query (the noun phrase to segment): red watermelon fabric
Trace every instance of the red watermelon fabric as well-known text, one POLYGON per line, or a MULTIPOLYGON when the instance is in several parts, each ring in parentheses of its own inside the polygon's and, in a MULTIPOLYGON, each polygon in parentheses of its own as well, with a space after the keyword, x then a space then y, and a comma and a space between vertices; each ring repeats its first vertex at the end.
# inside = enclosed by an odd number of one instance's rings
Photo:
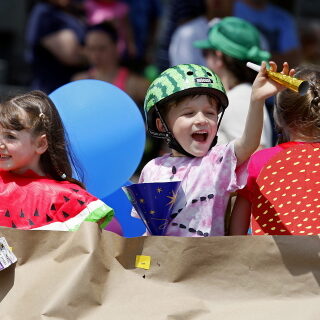
POLYGON ((4 171, 0 171, 0 226, 22 229, 63 230, 76 230, 84 220, 96 222, 101 221, 104 228, 112 218, 113 214, 113 210, 101 201, 77 185, 66 181, 57 181, 46 177, 40 176, 30 170, 23 175, 19 175, 4 171))
MULTIPOLYGON (((255 163, 265 161, 265 165, 261 169, 256 181, 254 183, 251 175, 251 182, 247 184, 251 192, 249 198, 252 203, 252 216, 251 227, 253 235, 311 235, 320 234, 320 143, 287 143, 280 146, 275 154, 270 159, 264 158, 265 150, 259 151, 248 166, 257 170, 255 163)), ((249 190, 248 189, 241 192, 243 196, 249 190)))

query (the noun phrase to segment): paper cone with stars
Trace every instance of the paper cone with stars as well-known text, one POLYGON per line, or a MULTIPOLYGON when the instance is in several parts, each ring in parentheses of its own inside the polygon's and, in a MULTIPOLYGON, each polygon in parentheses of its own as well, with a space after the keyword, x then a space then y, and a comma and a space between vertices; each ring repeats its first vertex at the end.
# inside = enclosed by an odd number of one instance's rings
POLYGON ((182 181, 173 181, 171 182, 162 182, 146 183, 134 184, 122 188, 135 209, 145 224, 149 232, 153 235, 165 235, 167 227, 170 221, 170 217, 177 195, 178 190, 182 181))

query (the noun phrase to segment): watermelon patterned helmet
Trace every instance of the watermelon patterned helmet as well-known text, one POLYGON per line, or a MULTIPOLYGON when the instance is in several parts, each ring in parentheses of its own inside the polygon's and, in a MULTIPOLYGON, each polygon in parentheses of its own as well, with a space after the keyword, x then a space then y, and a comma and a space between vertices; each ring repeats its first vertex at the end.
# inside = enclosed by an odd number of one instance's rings
POLYGON ((148 129, 150 133, 157 131, 155 121, 154 109, 155 105, 159 106, 173 98, 177 98, 186 95, 206 94, 216 97, 219 101, 223 110, 228 106, 228 99, 226 95, 224 87, 219 77, 209 69, 203 66, 192 64, 182 64, 170 68, 161 73, 151 84, 147 92, 144 104, 144 109, 146 116, 148 129))

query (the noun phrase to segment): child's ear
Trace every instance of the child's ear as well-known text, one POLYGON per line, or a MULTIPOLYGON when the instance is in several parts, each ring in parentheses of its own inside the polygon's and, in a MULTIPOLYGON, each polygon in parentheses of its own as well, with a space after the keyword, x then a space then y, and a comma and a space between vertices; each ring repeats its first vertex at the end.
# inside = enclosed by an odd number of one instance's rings
POLYGON ((220 51, 215 49, 214 54, 212 54, 208 55, 206 59, 207 59, 207 66, 215 72, 219 71, 224 65, 223 53, 220 51))
POLYGON ((218 58, 217 61, 218 67, 222 67, 224 65, 223 54, 221 51, 217 50, 216 53, 216 57, 218 58))
POLYGON ((165 132, 165 129, 161 120, 159 119, 161 118, 156 118, 156 126, 160 133, 161 132, 165 132))
POLYGON ((37 149, 36 149, 38 154, 40 154, 40 155, 46 152, 48 148, 48 143, 47 138, 45 134, 42 135, 38 137, 37 138, 36 145, 37 149))

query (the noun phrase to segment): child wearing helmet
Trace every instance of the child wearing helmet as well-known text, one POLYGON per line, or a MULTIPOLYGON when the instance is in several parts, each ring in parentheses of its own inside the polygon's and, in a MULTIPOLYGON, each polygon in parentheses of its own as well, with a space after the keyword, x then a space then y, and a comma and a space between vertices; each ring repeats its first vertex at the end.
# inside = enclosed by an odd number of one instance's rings
MULTIPOLYGON (((268 79, 266 75, 266 63, 264 62, 253 86, 251 101, 245 129, 242 137, 227 144, 216 146, 217 138, 217 131, 228 102, 225 90, 219 77, 206 67, 192 64, 178 65, 164 71, 150 86, 146 95, 144 107, 146 115, 148 132, 155 137, 165 139, 173 152, 152 160, 143 168, 139 179, 139 183, 182 180, 174 205, 166 235, 198 237, 204 236, 220 236, 225 234, 224 220, 225 212, 230 194, 245 185, 247 176, 246 171, 246 161, 259 145, 263 120, 263 107, 265 99, 283 89, 284 87, 268 79)), ((288 75, 288 65, 284 63, 283 72, 288 75)), ((274 72, 277 68, 275 63, 270 62, 271 67, 274 72)), ((137 217, 137 213, 133 210, 132 215, 137 217)))

